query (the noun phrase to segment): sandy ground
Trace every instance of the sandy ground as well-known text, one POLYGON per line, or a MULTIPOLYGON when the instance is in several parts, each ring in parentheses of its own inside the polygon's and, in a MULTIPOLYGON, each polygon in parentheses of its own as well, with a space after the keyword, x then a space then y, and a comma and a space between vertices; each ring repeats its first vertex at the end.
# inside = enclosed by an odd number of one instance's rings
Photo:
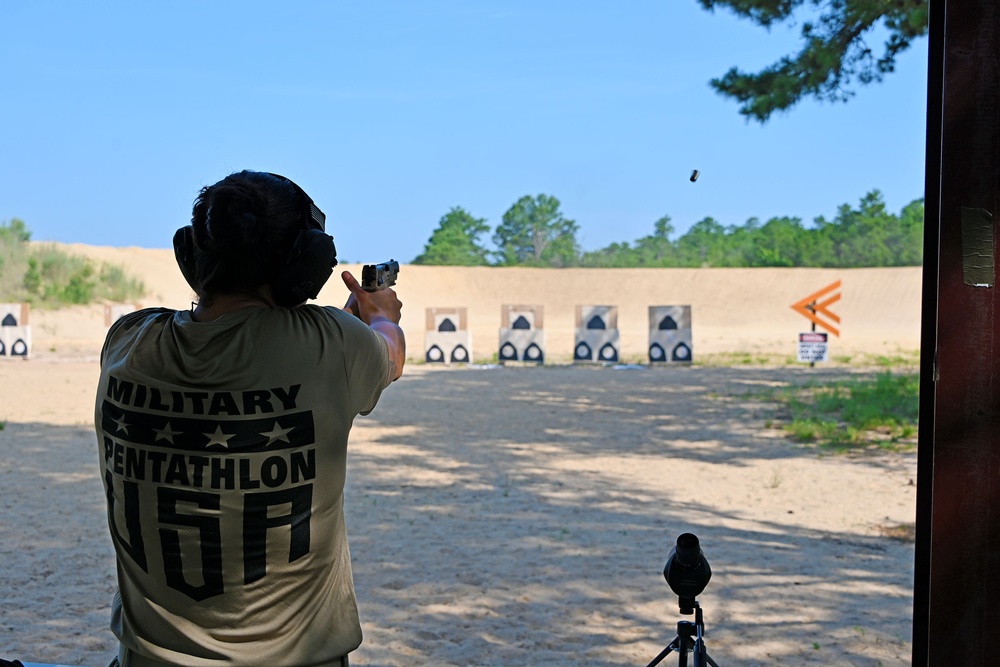
MULTIPOLYGON (((676 635, 677 600, 659 573, 677 535, 690 531, 698 535, 715 574, 703 595, 710 652, 720 665, 908 665, 913 545, 882 536, 885 528, 914 521, 914 455, 829 456, 787 440, 764 424, 770 409, 747 394, 768 387, 842 372, 809 369, 705 368, 622 370, 573 367, 443 370, 412 368, 371 416, 358 421, 351 452, 348 500, 353 556, 367 640, 351 661, 360 665, 645 665, 676 635)), ((114 650, 106 619, 114 583, 95 445, 88 419, 96 365, 77 362, 24 362, 0 365, 2 383, 22 388, 6 405, 7 423, 0 435, 3 527, 0 531, 0 590, 5 591, 0 656, 99 667, 114 650), (38 409, 39 394, 51 409, 38 409)))
MULTIPOLYGON (((536 368, 435 368, 412 364, 371 416, 359 419, 352 440, 348 486, 348 519, 365 639, 351 664, 376 666, 647 665, 677 633, 678 602, 660 574, 670 548, 681 532, 696 532, 715 574, 702 596, 709 652, 722 667, 761 665, 909 665, 913 544, 885 536, 892 528, 915 520, 915 454, 832 455, 788 440, 768 424, 775 408, 755 395, 774 387, 864 372, 844 366, 696 366, 672 368, 599 368, 559 365, 536 368)), ((104 312, 95 307, 32 313, 34 359, 0 363, 0 382, 5 388, 0 429, 0 592, 0 658, 103 667, 116 649, 107 625, 114 573, 91 420, 104 312)), ((788 304, 838 278, 844 279, 842 352, 856 355, 915 349, 919 322, 919 272, 915 269, 785 275, 742 273, 732 283, 748 293, 783 288, 771 318, 756 315, 761 309, 732 296, 731 326, 708 317, 715 294, 702 294, 693 285, 719 286, 714 277, 685 278, 695 310, 695 351, 793 353, 784 329, 805 330, 788 304), (876 342, 847 344, 849 326, 866 333, 855 338, 876 342)), ((157 302, 174 307, 190 295, 168 275, 174 270, 166 251, 134 251, 157 302)), ((423 307, 463 305, 428 301, 429 286, 470 274, 403 269, 415 293, 403 301, 421 316, 407 327, 412 349, 421 347, 423 307)), ((581 272, 574 285, 607 283, 621 295, 628 276, 613 272, 581 272)), ((620 300, 623 322, 663 296, 652 290, 620 300)), ((504 294, 519 298, 523 276, 515 275, 500 296, 478 296, 483 319, 504 294)), ((545 325, 570 330, 553 304, 545 325)), ((584 304, 575 290, 556 300, 584 304)))

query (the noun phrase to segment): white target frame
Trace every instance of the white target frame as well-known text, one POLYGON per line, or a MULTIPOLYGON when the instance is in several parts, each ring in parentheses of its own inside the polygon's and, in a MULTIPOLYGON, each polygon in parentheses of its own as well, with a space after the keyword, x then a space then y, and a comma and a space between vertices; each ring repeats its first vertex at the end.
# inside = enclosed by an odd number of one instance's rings
POLYGON ((545 360, 544 309, 542 305, 503 305, 501 309, 501 326, 499 333, 498 361, 502 364, 520 362, 543 365, 545 360))
POLYGON ((690 364, 693 360, 692 310, 690 305, 649 306, 649 338, 648 357, 651 365, 664 364, 690 364))
POLYGON ((576 310, 576 326, 574 342, 573 359, 574 363, 617 363, 620 358, 620 334, 617 321, 618 315, 618 306, 599 306, 577 305, 576 310))
POLYGON ((32 345, 31 327, 29 321, 30 308, 28 303, 0 303, 0 360, 27 359, 31 357, 32 345))
POLYGON ((472 363, 473 357, 472 340, 467 321, 467 309, 463 307, 453 308, 426 308, 425 353, 425 363, 432 364, 472 363))

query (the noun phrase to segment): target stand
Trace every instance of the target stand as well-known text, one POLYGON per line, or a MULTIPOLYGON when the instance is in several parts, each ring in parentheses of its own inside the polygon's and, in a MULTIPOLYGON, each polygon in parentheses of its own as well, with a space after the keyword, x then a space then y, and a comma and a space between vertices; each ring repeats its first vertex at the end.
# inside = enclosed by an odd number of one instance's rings
POLYGON ((426 308, 425 350, 425 362, 429 364, 466 364, 472 361, 472 344, 467 322, 467 308, 426 308))
POLYGON ((651 365, 690 364, 693 360, 692 313, 689 305, 677 306, 649 306, 649 360, 651 365))
POLYGON ((501 364, 526 363, 542 365, 545 359, 545 341, 543 325, 543 307, 539 305, 503 305, 501 311, 501 327, 499 331, 499 345, 498 360, 501 364))
POLYGON ((7 359, 30 359, 32 348, 31 328, 28 323, 29 313, 29 303, 1 303, 0 308, 0 360, 7 359))
POLYGON ((574 363, 612 364, 618 362, 620 357, 620 337, 617 325, 617 306, 576 306, 576 326, 573 359, 574 363))

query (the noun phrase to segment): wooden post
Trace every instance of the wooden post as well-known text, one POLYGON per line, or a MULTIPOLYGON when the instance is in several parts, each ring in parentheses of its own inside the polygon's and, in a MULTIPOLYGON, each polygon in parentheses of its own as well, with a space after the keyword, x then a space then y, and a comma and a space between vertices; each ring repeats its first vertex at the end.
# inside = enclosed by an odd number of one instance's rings
POLYGON ((997 664, 996 628, 1000 627, 1000 362, 1000 294, 995 284, 996 220, 1000 210, 1000 7, 995 0, 931 0, 928 91, 921 383, 912 665, 931 666, 942 665, 983 666, 997 664))

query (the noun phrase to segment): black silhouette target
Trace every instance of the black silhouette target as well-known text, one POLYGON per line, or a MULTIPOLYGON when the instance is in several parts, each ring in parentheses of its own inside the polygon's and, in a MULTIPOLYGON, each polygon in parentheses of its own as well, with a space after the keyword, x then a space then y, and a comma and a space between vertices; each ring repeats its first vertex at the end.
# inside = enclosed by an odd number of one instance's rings
POLYGON ((674 318, 668 315, 663 318, 659 324, 658 329, 662 331, 663 330, 676 330, 679 328, 674 318))
POLYGON ((531 343, 525 350, 524 355, 524 361, 533 362, 541 364, 544 360, 544 354, 540 346, 535 343, 531 343))
POLYGON ((500 348, 498 357, 500 361, 518 361, 517 350, 513 344, 509 342, 505 342, 500 348))
POLYGON ((602 362, 618 362, 618 349, 610 342, 604 345, 598 352, 598 360, 602 362))

